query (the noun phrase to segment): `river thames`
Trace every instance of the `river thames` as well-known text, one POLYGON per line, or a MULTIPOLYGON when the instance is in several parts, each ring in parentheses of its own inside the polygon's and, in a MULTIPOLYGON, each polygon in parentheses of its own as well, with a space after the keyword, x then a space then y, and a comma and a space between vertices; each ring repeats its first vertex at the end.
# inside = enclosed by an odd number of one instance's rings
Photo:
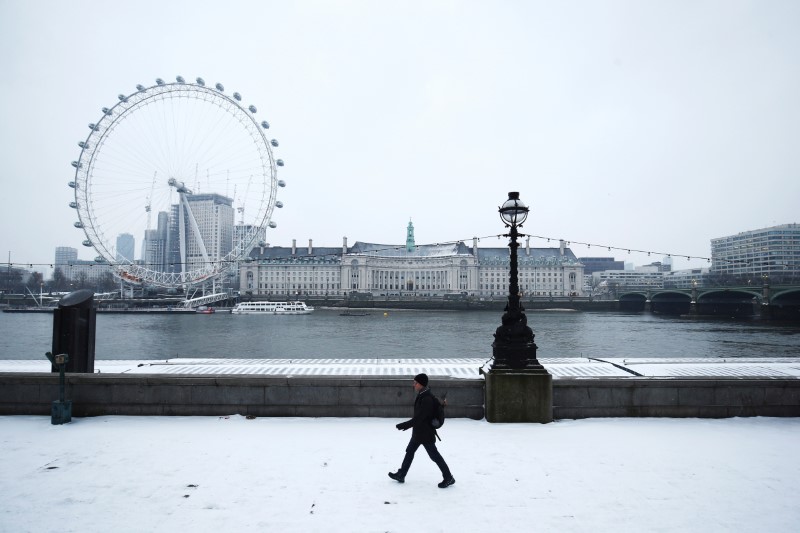
MULTIPOLYGON (((359 359, 491 357, 491 344, 502 313, 493 311, 425 311, 371 310, 367 316, 340 316, 341 310, 318 309, 311 315, 294 316, 210 314, 97 314, 96 360, 154 360, 181 357, 261 359, 285 358, 296 359, 359 359)), ((539 357, 620 357, 631 358, 648 357, 681 358, 800 357, 800 326, 756 321, 709 320, 664 317, 642 313, 542 311, 526 313, 534 333, 539 357)), ((53 316, 46 313, 0 313, 0 359, 40 360, 51 349, 53 316)))

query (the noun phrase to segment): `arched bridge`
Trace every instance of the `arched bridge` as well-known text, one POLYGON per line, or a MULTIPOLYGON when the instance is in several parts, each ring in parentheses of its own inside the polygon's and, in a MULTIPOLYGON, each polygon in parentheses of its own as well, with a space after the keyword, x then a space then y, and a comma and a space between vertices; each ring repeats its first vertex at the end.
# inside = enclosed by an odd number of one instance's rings
POLYGON ((760 315, 764 318, 787 319, 800 319, 800 286, 779 285, 775 286, 765 286, 699 287, 688 289, 648 289, 620 290, 618 299, 621 310, 639 311, 648 310, 658 314, 683 315, 693 315, 746 316, 760 315))

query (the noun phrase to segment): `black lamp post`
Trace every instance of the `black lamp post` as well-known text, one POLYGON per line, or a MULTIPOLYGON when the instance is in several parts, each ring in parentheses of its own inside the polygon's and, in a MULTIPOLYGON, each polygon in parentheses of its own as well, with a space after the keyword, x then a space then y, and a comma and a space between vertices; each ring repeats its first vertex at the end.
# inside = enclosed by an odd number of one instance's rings
POLYGON ((529 210, 519 198, 519 192, 508 192, 508 199, 499 209, 500 216, 504 223, 511 230, 503 236, 510 238, 510 272, 508 301, 502 320, 502 324, 494 333, 492 370, 544 370, 536 358, 536 347, 532 330, 527 324, 527 319, 520 301, 518 277, 517 237, 525 235, 518 233, 517 228, 522 226, 527 217, 529 210))

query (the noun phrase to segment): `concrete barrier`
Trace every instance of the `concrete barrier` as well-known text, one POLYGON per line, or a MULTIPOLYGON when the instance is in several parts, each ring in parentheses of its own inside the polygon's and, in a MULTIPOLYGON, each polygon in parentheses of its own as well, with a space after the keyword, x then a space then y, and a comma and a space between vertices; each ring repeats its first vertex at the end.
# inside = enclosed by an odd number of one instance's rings
POLYGON ((601 378, 588 380, 578 379, 564 379, 554 380, 553 401, 554 418, 565 419, 604 417, 685 417, 714 418, 763 416, 800 417, 800 379, 702 378, 661 379, 655 378, 601 378))
MULTIPOLYGON (((345 377, 286 377, 243 375, 183 375, 67 374, 67 399, 73 400, 73 416, 128 415, 241 415, 287 417, 363 417, 410 418, 413 393, 408 379, 359 376, 345 377)), ((553 419, 570 419, 604 417, 685 417, 718 418, 741 416, 767 416, 800 417, 800 379, 704 378, 659 379, 654 378, 553 379, 553 419)), ((52 401, 58 399, 58 375, 47 373, 18 373, 0 373, 0 415, 49 414, 52 401)), ((434 393, 448 392, 448 418, 484 418, 484 381, 480 379, 439 379, 433 383, 434 393)))
MULTIPOLYGON (((128 415, 223 415, 236 414, 257 416, 294 417, 382 417, 406 419, 411 418, 414 393, 409 379, 362 377, 308 377, 159 375, 87 374, 68 374, 67 379, 67 399, 73 400, 73 416, 128 415)), ((0 373, 0 414, 49 414, 52 401, 58 398, 58 375, 43 373, 0 373)), ((448 393, 448 417, 482 419, 483 415, 483 380, 437 379, 433 390, 435 394, 448 393)))

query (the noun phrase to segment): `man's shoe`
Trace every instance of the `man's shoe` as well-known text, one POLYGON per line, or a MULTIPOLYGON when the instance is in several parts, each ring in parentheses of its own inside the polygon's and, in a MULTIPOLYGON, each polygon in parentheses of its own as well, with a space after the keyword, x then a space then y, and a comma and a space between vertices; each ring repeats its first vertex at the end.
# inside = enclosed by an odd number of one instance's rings
POLYGON ((446 479, 439 483, 438 486, 440 488, 446 488, 454 484, 456 480, 452 476, 448 479, 446 479))
POLYGON ((405 475, 399 471, 397 472, 392 472, 388 473, 388 475, 391 479, 395 480, 400 483, 404 483, 404 481, 405 475))

